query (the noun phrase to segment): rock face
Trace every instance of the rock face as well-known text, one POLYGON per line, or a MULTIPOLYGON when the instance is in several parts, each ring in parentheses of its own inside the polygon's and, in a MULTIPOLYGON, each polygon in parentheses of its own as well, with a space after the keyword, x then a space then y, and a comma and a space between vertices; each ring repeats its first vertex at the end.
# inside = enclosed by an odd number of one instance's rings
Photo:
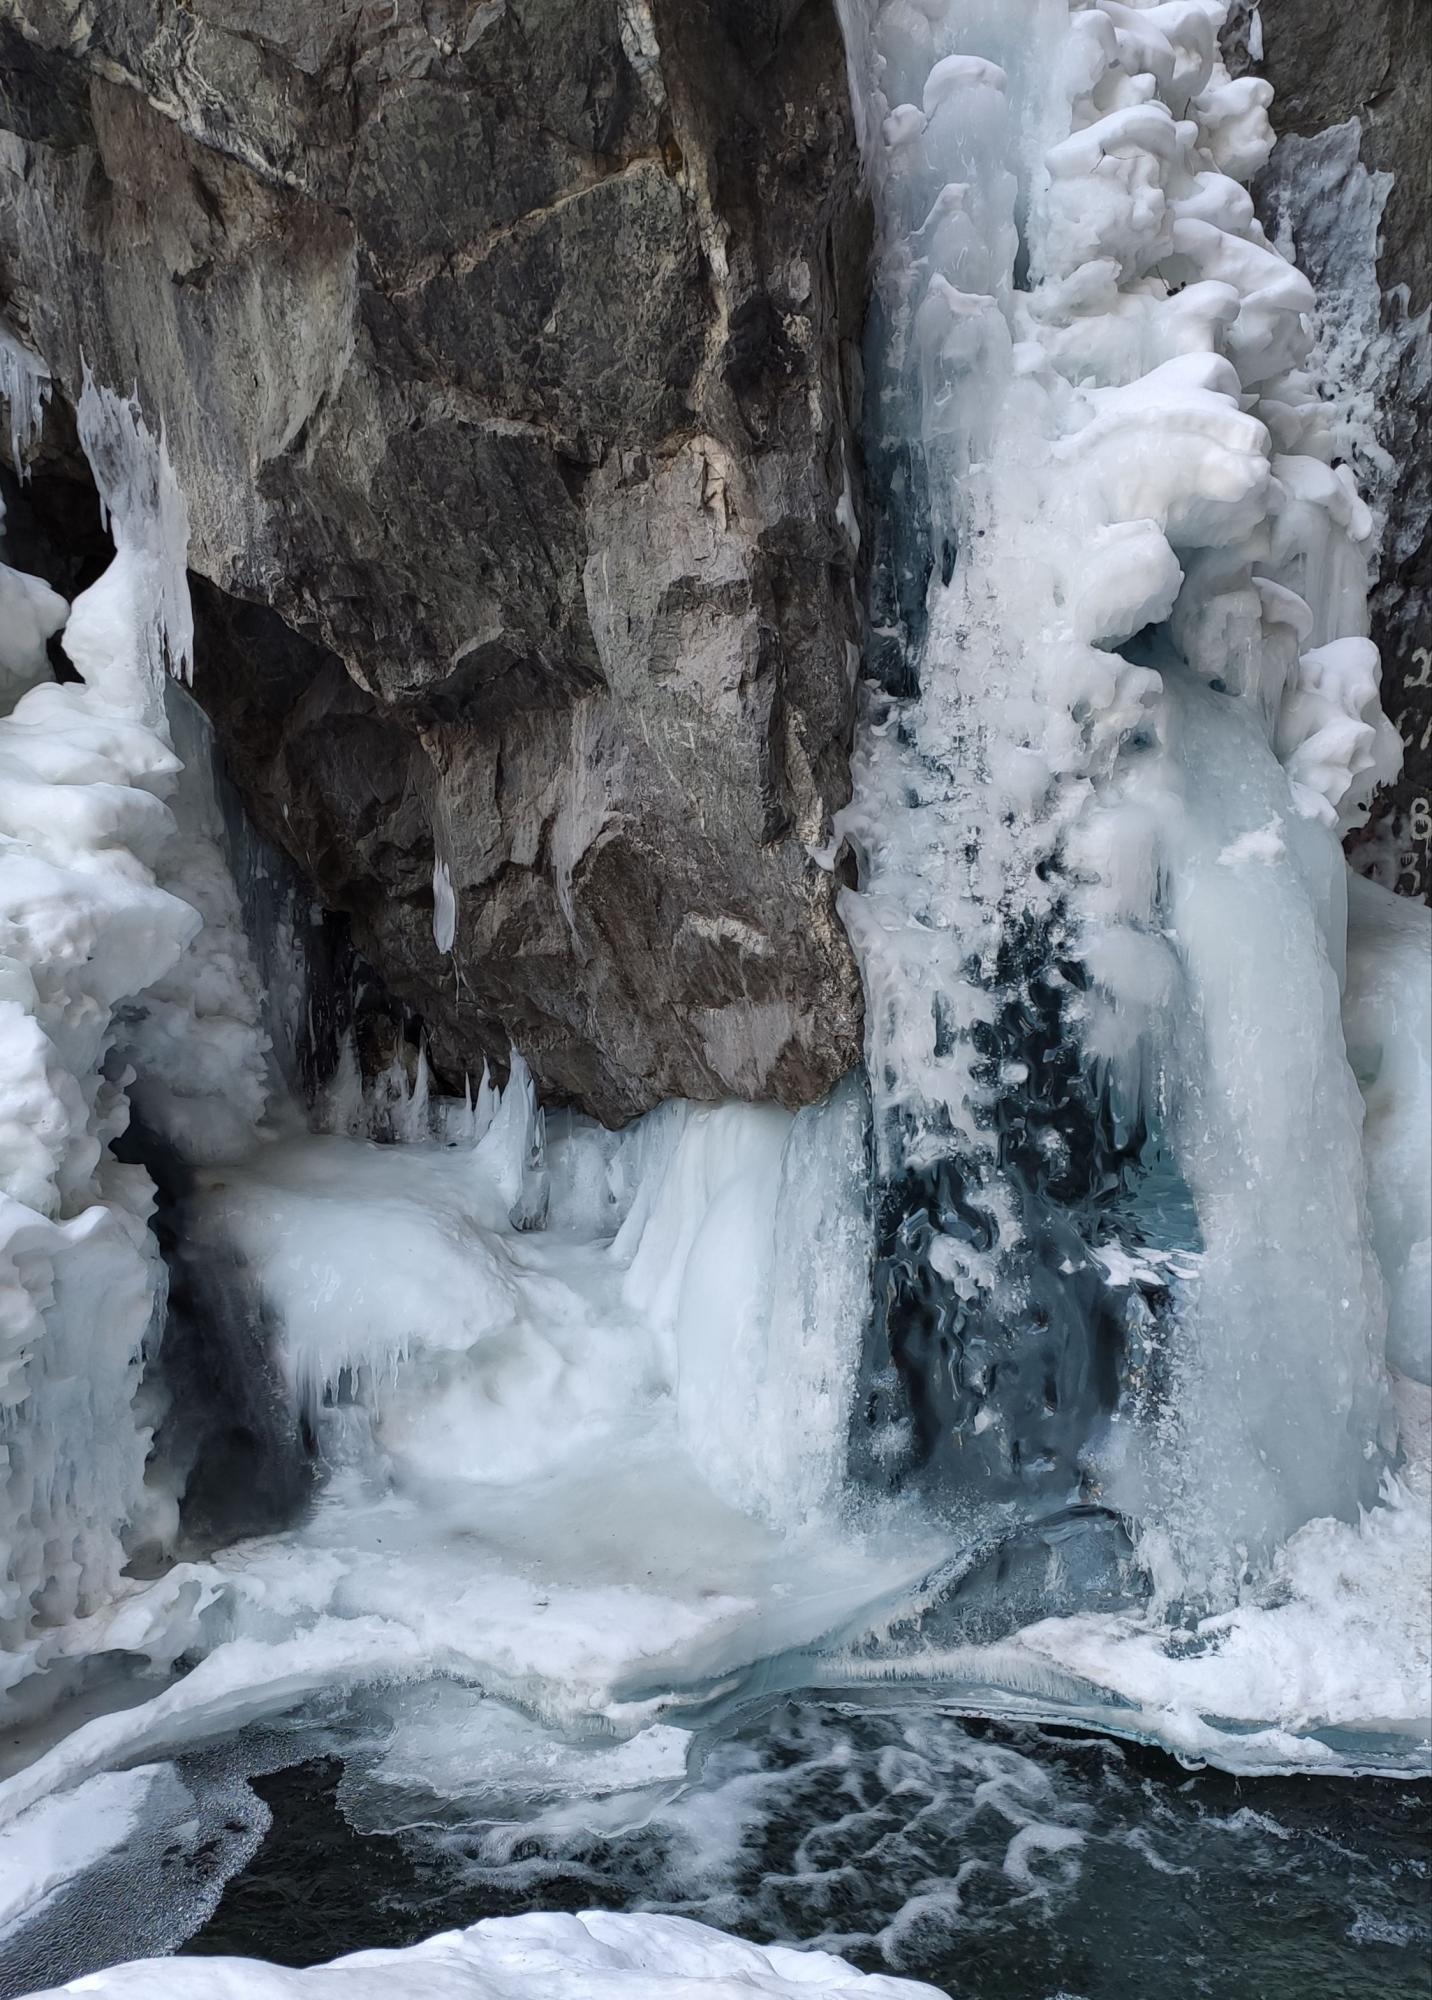
MULTIPOLYGON (((1272 223, 1289 179, 1296 185, 1294 222, 1321 203, 1325 217, 1357 193, 1351 159, 1382 180, 1374 192, 1382 206, 1376 271, 1385 298, 1382 341, 1360 363, 1374 385, 1382 436, 1392 461, 1372 626, 1383 660, 1383 704, 1406 744, 1403 775, 1378 806, 1377 822, 1391 831, 1391 853, 1378 868, 1387 883, 1415 896, 1432 893, 1432 460, 1425 445, 1432 418, 1432 349, 1427 316, 1432 301, 1432 177, 1428 168, 1427 108, 1432 89, 1432 29, 1426 0, 1371 0, 1352 8, 1334 0, 1233 0, 1227 32, 1231 68, 1265 74, 1275 90, 1273 115, 1281 140, 1262 199, 1272 223), (1360 127, 1350 144, 1329 130, 1352 120, 1360 127)), ((1311 217, 1313 240, 1327 225, 1311 217)))
POLYGON ((88 367, 161 419, 189 506, 198 634, 196 683, 253 817, 293 858, 395 992, 424 1016, 439 1067, 457 1075, 517 1040, 545 1091, 619 1122, 670 1094, 810 1100, 858 1057, 859 987, 834 908, 835 879, 811 861, 846 795, 856 619, 853 405, 866 255, 840 33, 831 0, 100 0, 0 0, 0 309, 54 371, 57 410, 35 486, 65 473, 64 422, 88 367), (456 942, 440 948, 451 881, 456 942))

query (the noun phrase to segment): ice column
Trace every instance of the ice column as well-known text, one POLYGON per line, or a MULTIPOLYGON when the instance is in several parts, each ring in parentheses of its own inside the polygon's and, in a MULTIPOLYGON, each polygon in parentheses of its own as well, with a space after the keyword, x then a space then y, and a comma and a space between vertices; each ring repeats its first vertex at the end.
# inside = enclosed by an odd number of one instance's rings
POLYGON ((1069 1501, 1110 1503, 1140 1521, 1146 1554, 1172 1588, 1219 1595, 1303 1518, 1351 1510, 1375 1488, 1385 1307, 1365 1217, 1359 1102, 1337 1021, 1346 882, 1338 841, 1398 762, 1365 618, 1370 517, 1343 465, 1308 360, 1311 286, 1265 237, 1243 183, 1271 150, 1266 83, 1230 80, 1218 56, 1215 0, 1076 6, 1051 0, 845 0, 851 79, 879 224, 865 430, 878 511, 868 700, 846 828, 861 870, 844 912, 863 967, 885 1247, 878 1293, 894 1347, 886 1410, 914 1409, 904 1458, 970 1498, 1039 1509, 1069 1501))
MULTIPOLYGON (((180 1094, 190 1086, 242 1107, 253 1078, 257 1026, 233 999, 237 947, 190 949, 222 900, 222 885, 197 883, 206 866, 202 828, 178 838, 169 804, 179 769, 164 723, 164 663, 186 666, 191 642, 183 507, 164 451, 133 407, 88 384, 79 408, 79 429, 110 519, 118 553, 102 578, 69 608, 37 579, 8 577, 3 588, 28 614, 6 628, 0 675, 8 713, 0 712, 0 1547, 0 1685, 16 1679, 64 1644, 64 1626, 112 1599, 135 1544, 163 1541, 172 1529, 172 1502, 145 1492, 145 1468, 153 1418, 140 1395, 144 1365, 162 1323, 165 1275, 148 1225, 154 1192, 143 1168, 116 1160, 110 1144, 129 1123, 130 1055, 147 1041, 180 1094), (83 680, 59 685, 50 678, 43 641, 63 624, 65 649, 83 680)), ((11 397, 45 376, 38 361, 22 368, 10 358, 0 380, 11 397)), ((35 420, 34 398, 10 414, 22 442, 35 420)))

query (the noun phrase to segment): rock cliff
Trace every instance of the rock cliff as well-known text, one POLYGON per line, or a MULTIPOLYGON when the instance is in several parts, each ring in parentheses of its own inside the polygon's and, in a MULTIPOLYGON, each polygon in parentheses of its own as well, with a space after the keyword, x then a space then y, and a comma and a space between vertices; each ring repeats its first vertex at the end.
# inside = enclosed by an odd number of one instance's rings
POLYGON ((0 312, 50 362, 56 393, 32 500, 39 517, 83 504, 65 426, 87 367, 161 419, 189 506, 198 638, 195 683, 253 819, 284 848, 399 998, 424 1017, 438 1066, 456 1077, 517 1040, 545 1091, 619 1122, 670 1094, 812 1099, 860 1050, 859 987, 833 907, 836 879, 811 861, 846 794, 858 599, 853 408, 866 255, 840 32, 828 0, 229 0, 0 0, 0 312))

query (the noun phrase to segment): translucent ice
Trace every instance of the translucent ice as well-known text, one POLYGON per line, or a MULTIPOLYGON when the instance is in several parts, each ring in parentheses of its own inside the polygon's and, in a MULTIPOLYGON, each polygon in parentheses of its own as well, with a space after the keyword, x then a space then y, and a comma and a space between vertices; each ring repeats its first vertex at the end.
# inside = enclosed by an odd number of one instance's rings
MULTIPOLYGON (((1347 879, 1338 842, 1394 763, 1365 603, 1377 519, 1341 458, 1364 413, 1322 393, 1327 352, 1308 281, 1264 234, 1241 182, 1268 150, 1267 92, 1227 77, 1205 0, 1070 7, 1057 0, 849 0, 841 12, 881 231, 868 356, 873 612, 855 795, 841 823, 860 868, 843 908, 866 976, 869 1073, 808 1110, 668 1103, 620 1135, 542 1108, 523 1061, 447 1100, 421 1049, 366 1077, 350 1039, 307 1130, 285 1098, 306 1001, 291 917, 254 913, 200 719, 163 676, 190 658, 183 504, 155 427, 94 384, 78 414, 118 553, 64 625, 80 684, 49 681, 46 649, 68 610, 44 585, 5 572, 0 824, 0 1393, 5 1439, 3 1675, 31 1699, 91 1676, 94 1707, 68 1735, 37 1737, 0 1788, 0 1827, 103 1835, 122 1818, 107 1772, 350 1690, 379 1688, 389 1734, 363 1773, 364 1796, 493 1780, 542 1806, 679 1782, 687 1707, 748 1688, 927 1674, 995 1713, 1075 1713, 1238 1768, 1335 1762, 1342 1730, 1400 1769, 1426 1759, 1427 1115, 1426 923, 1347 879), (237 1395, 227 1444, 273 1503, 271 1533, 175 1546, 184 1473, 148 1460, 165 1374, 153 1361, 165 1303, 148 1175, 112 1150, 132 1111, 172 1167, 176 1291, 200 1272, 218 1306, 199 1317, 215 1379, 262 1393, 299 1477, 274 1481, 237 1395)), ((635 1934, 566 1920, 501 1933, 538 1957, 539 1990, 680 1990, 635 1934)), ((379 1967, 382 1984, 491 1970, 488 1930, 379 1967)), ((699 1963, 740 1990, 777 1991, 813 1968, 726 1944, 699 1963)), ((1025 1822, 1011 1835, 1003 1876, 1019 1892, 1070 1850, 1070 1829, 1025 1822)), ((34 429, 44 370, 0 343, 13 422, 34 429)), ((433 942, 451 951, 459 913, 441 854, 434 855, 433 942)))
POLYGON ((9 327, 0 320, 0 400, 7 408, 11 465, 23 479, 26 472, 26 460, 31 446, 39 435, 50 388, 49 370, 43 360, 14 335, 9 327))
POLYGON ((1342 1011, 1349 1056, 1366 1104, 1363 1134, 1372 1240, 1388 1289, 1387 1357, 1392 1368, 1422 1384, 1432 1384, 1432 915, 1426 907, 1355 876, 1349 879, 1348 964, 1342 1011))

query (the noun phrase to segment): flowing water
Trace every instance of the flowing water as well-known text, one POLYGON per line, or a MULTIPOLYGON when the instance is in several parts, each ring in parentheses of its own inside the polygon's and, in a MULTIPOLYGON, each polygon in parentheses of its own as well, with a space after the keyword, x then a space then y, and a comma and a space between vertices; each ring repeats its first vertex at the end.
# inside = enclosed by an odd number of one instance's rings
POLYGON ((1234 1777, 1184 1771, 1159 1753, 1075 1730, 983 1724, 920 1692, 859 1701, 814 1693, 758 1705, 697 1738, 690 1774, 574 1798, 560 1791, 566 1774, 530 1724, 493 1706, 484 1723, 487 1770, 453 1795, 449 1770, 423 1766, 423 1750, 472 1742, 435 1688, 385 1716, 351 1710, 292 1733, 262 1732, 180 1760, 177 1772, 195 1797, 224 1797, 227 1817, 209 1843, 173 1828, 57 1903, 21 1944, 0 1952, 0 1992, 9 1997, 104 1959, 177 1944, 182 1954, 258 1956, 301 1967, 350 1951, 404 1945, 441 1930, 533 1909, 630 1909, 683 1914, 754 1939, 821 1944, 866 1969, 923 1978, 956 2000, 999 1993, 1011 2000, 1138 2000, 1163 1989, 1221 2000, 1376 1994, 1395 2000, 1425 1997, 1432 1944, 1432 1795, 1424 1783, 1234 1777), (164 1928, 176 1911, 198 1929, 183 1943, 164 1928), (236 1845, 248 1858, 225 1883, 236 1845))

